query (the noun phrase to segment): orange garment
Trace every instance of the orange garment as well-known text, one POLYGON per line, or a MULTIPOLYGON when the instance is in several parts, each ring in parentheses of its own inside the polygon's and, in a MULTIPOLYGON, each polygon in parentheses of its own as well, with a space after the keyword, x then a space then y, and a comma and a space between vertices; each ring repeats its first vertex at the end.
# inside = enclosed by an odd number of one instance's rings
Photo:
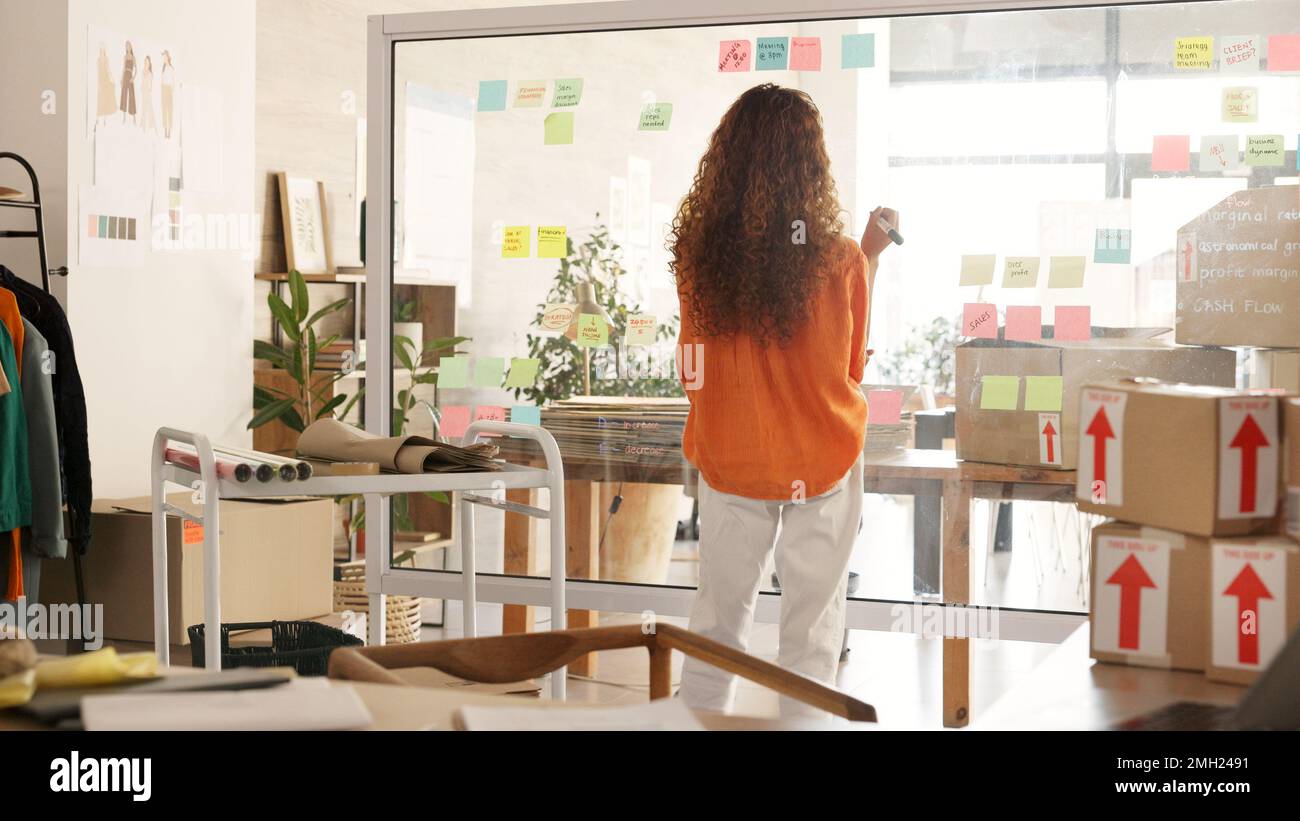
MULTIPOLYGON (((17 371, 21 376, 24 335, 24 326, 15 295, 7 289, 0 287, 0 320, 8 330, 13 343, 15 354, 17 371)), ((6 600, 15 600, 23 595, 22 564, 20 530, 16 529, 10 532, 12 548, 8 568, 8 581, 5 596, 6 600)))
POLYGON ((868 405, 859 387, 865 365, 865 334, 869 302, 866 259, 857 244, 845 236, 842 247, 831 254, 825 281, 810 303, 808 322, 782 347, 773 341, 763 346, 746 333, 727 337, 701 337, 695 334, 683 292, 689 287, 689 276, 678 278, 681 315, 679 374, 692 404, 683 436, 683 452, 714 490, 755 499, 785 500, 809 498, 828 492, 848 472, 863 450, 868 405))

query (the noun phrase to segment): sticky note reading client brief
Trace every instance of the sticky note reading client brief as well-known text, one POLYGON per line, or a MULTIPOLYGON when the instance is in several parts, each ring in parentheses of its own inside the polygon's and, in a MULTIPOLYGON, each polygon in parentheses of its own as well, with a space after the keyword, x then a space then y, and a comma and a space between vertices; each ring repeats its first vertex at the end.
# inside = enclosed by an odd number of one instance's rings
POLYGON ((899 424, 901 420, 902 398, 902 392, 897 390, 879 389, 881 390, 869 390, 867 394, 869 417, 868 424, 899 424))
POLYGON ((1062 407, 1063 377, 1059 376, 1025 376, 1026 385, 1024 409, 1028 411, 1060 411, 1062 407))
POLYGON ((981 385, 980 408, 986 410, 1016 410, 1019 396, 1019 376, 986 375, 981 378, 981 385))

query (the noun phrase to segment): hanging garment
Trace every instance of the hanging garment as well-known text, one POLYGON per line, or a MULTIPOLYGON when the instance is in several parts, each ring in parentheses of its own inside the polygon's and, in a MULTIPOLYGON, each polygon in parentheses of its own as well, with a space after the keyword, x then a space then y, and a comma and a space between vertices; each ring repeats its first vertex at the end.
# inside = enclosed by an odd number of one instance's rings
POLYGON ((5 266, 0 265, 0 295, 5 294, 4 288, 20 297, 25 316, 45 339, 54 358, 53 390, 64 499, 67 504, 71 526, 67 537, 79 553, 85 554, 91 538, 91 506, 93 493, 88 443, 86 405, 84 391, 77 367, 72 334, 66 315, 56 299, 39 287, 19 278, 5 266))
MULTIPOLYGON (((23 574, 18 530, 31 522, 31 496, 28 457, 26 419, 17 359, 8 323, 0 320, 0 367, 11 387, 10 392, 0 397, 0 553, 5 557, 3 563, 8 569, 4 598, 12 600, 21 595, 23 574)), ((7 291, 0 290, 0 296, 7 294, 12 297, 7 291)))
MULTIPOLYGON (((17 300, 16 292, 3 282, 0 283, 0 324, 4 325, 9 333, 14 354, 20 373, 21 367, 25 329, 17 300)), ((10 273, 7 268, 0 267, 6 273, 10 273)))
POLYGON ((10 386, 2 370, 0 372, 0 397, 10 392, 10 386))
POLYGON ((67 542, 64 536, 63 500, 60 480, 58 443, 53 390, 54 360, 47 357, 48 347, 45 339, 29 320, 24 319, 26 335, 21 378, 28 442, 29 483, 31 491, 31 517, 29 546, 31 553, 44 558, 65 558, 67 553, 67 542))

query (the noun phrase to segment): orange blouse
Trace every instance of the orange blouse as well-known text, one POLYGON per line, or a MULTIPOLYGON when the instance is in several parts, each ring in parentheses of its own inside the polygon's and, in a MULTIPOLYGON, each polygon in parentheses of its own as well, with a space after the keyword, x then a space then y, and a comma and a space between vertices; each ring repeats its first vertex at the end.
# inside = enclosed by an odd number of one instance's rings
POLYGON ((844 236, 842 249, 836 250, 826 280, 810 304, 809 321, 782 347, 773 342, 764 347, 747 334, 724 337, 700 337, 694 333, 687 303, 681 298, 686 283, 678 282, 681 317, 679 373, 691 405, 683 436, 683 451, 712 489, 754 499, 783 500, 814 497, 829 491, 847 473, 863 450, 868 404, 859 388, 865 365, 865 332, 869 307, 866 258, 856 243, 844 236))

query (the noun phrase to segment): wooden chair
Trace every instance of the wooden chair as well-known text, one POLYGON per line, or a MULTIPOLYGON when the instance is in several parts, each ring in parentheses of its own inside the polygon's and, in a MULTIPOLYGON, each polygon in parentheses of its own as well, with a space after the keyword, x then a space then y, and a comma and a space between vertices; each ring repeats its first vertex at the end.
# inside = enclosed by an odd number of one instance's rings
POLYGON ((852 721, 876 721, 876 711, 872 706, 839 691, 682 628, 660 623, 649 633, 638 624, 507 635, 420 643, 335 649, 329 658, 328 673, 329 678, 406 685, 405 681, 389 670, 414 667, 431 667, 466 680, 485 683, 513 682, 542 676, 592 652, 645 646, 650 658, 649 683, 651 700, 672 696, 671 652, 675 649, 799 701, 852 721))

